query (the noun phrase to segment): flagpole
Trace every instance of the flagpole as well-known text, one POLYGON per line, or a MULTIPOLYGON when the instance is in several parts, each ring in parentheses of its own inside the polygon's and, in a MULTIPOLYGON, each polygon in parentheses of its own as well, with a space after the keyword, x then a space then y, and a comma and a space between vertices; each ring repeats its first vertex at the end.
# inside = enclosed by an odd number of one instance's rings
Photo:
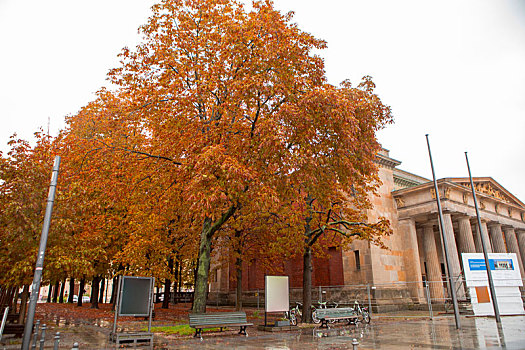
POLYGON ((447 238, 444 232, 445 231, 442 210, 438 188, 430 147, 429 141, 428 134, 426 134, 427 145, 432 172, 437 204, 438 209, 439 219, 441 238, 443 243, 446 263, 447 267, 447 277, 449 281, 449 286, 450 288, 454 311, 456 326, 457 330, 461 328, 460 321, 459 311, 456 294, 454 280, 451 275, 452 268, 450 262, 448 249, 447 238))
POLYGON ((493 281, 492 274, 490 267, 488 255, 486 247, 485 237, 482 233, 482 228, 479 210, 472 177, 470 168, 468 158, 467 152, 465 152, 466 161, 468 170, 471 187, 477 219, 479 233, 481 240, 484 257, 488 278, 489 287, 496 320, 497 323, 501 323, 501 320, 493 281))

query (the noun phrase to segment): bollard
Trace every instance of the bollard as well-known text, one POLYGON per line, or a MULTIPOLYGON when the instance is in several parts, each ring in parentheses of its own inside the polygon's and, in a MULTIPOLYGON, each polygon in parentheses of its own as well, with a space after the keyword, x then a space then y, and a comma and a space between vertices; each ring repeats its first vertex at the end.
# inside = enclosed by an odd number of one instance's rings
POLYGON ((354 338, 352 341, 353 350, 357 350, 358 349, 359 341, 358 343, 357 339, 354 338))
POLYGON ((36 349, 36 345, 38 338, 38 333, 40 322, 40 320, 37 320, 34 327, 33 342, 31 346, 31 349, 34 350, 36 349))
POLYGON ((43 324, 42 327, 41 337, 40 341, 40 345, 39 349, 42 350, 44 349, 45 336, 46 330, 46 324, 43 324))
POLYGON ((72 349, 70 350, 79 350, 79 345, 76 341, 73 345, 72 349))
POLYGON ((58 350, 59 346, 60 338, 60 332, 56 332, 54 339, 54 350, 58 350))

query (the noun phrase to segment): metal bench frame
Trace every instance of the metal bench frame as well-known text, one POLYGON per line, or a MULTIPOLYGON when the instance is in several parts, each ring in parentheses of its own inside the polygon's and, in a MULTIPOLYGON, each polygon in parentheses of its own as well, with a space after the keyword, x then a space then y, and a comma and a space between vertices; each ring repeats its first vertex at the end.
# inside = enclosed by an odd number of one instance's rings
POLYGON ((357 320, 358 316, 353 308, 329 308, 325 309, 316 309, 317 318, 322 322, 320 328, 329 328, 328 322, 331 320, 341 320, 345 319, 348 320, 348 324, 355 324, 357 320))
POLYGON ((240 330, 238 334, 248 336, 246 330, 247 326, 252 326, 253 324, 247 322, 246 316, 246 312, 218 312, 220 313, 198 314, 189 314, 189 323, 190 327, 195 329, 195 333, 194 338, 199 337, 202 341, 202 330, 206 328, 220 328, 221 332, 227 327, 240 327, 240 330))

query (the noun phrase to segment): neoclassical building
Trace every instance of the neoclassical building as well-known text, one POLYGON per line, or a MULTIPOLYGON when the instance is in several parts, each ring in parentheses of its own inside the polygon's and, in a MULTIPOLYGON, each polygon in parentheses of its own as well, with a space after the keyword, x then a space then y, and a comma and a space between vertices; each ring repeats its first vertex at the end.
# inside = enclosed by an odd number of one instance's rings
MULTIPOLYGON (((329 294, 324 298, 341 299, 350 297, 349 291, 367 288, 371 293, 376 305, 427 304, 427 295, 423 281, 429 281, 428 291, 433 302, 442 303, 448 293, 445 281, 445 266, 442 242, 439 229, 435 190, 433 181, 397 168, 402 163, 391 158, 388 150, 384 150, 376 157, 380 167, 379 174, 382 184, 379 189, 379 196, 372 197, 373 209, 368 212, 370 223, 383 216, 390 220, 394 233, 385 239, 388 250, 382 249, 365 241, 354 240, 349 250, 342 251, 334 247, 327 250, 327 257, 314 259, 313 283, 314 287, 322 286, 329 294)), ((522 275, 525 279, 522 262, 525 258, 525 204, 490 177, 477 177, 473 179, 479 205, 482 224, 481 231, 485 236, 489 251, 497 253, 509 252, 517 254, 522 275)), ((437 181, 444 216, 444 233, 447 237, 448 249, 451 260, 451 274, 456 282, 462 280, 461 253, 482 252, 481 241, 469 178, 444 178, 437 181)), ((212 302, 218 295, 222 301, 233 302, 236 283, 230 276, 234 276, 233 266, 215 266, 210 287, 210 298, 212 302)), ((243 285, 246 301, 252 301, 257 292, 264 289, 264 272, 255 261, 243 271, 243 285)), ((284 274, 290 276, 290 288, 302 287, 302 257, 284 263, 284 274)), ((457 283, 456 288, 459 300, 468 300, 463 283, 457 283)))

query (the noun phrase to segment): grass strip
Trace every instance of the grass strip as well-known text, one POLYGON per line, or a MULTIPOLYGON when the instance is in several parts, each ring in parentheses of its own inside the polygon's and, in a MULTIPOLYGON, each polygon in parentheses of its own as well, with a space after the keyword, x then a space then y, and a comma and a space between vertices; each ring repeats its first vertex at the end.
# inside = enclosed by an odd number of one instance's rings
MULTIPOLYGON (((191 335, 195 333, 195 330, 192 328, 187 324, 179 324, 181 325, 167 326, 157 327, 153 327, 151 328, 151 332, 156 333, 173 334, 180 335, 191 335)), ((205 328, 202 332, 209 331, 220 331, 220 328, 205 328)), ((147 328, 144 328, 143 331, 147 331, 147 328)))

